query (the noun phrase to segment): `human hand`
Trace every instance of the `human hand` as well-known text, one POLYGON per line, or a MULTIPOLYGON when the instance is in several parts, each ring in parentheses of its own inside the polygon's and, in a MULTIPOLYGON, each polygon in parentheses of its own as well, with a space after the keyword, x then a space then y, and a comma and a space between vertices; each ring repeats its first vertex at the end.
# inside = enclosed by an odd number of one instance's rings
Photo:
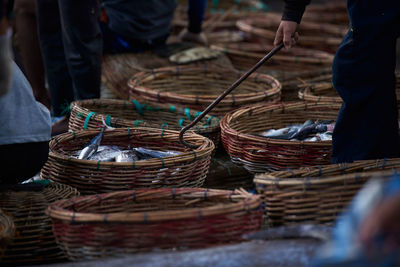
POLYGON ((182 31, 179 36, 181 41, 185 41, 189 42, 196 43, 207 46, 208 41, 204 33, 202 32, 196 34, 191 32, 186 29, 182 31))
POLYGON ((390 197, 382 202, 375 206, 370 214, 363 222, 360 229, 359 234, 359 240, 364 247, 368 249, 372 249, 374 241, 382 235, 386 238, 384 241, 383 248, 387 250, 391 250, 400 247, 400 194, 390 197))
POLYGON ((283 42, 286 49, 289 49, 295 45, 298 40, 299 36, 297 32, 298 24, 297 22, 291 21, 281 21, 281 22, 277 31, 274 42, 274 46, 276 46, 283 42))

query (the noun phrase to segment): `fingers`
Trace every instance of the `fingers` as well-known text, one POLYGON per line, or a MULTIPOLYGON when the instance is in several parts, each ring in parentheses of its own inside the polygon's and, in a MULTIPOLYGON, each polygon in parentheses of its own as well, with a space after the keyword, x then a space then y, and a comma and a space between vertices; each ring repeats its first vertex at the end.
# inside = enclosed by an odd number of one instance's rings
POLYGON ((283 38, 283 27, 280 25, 276 34, 274 42, 274 46, 277 46, 282 42, 283 38))

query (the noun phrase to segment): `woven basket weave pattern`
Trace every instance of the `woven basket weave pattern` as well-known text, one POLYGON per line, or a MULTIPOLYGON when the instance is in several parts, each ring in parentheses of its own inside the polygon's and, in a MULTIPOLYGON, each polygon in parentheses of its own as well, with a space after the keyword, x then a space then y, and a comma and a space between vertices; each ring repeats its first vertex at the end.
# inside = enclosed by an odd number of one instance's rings
POLYGON ((153 159, 122 163, 116 162, 104 162, 88 160, 81 160, 71 157, 72 152, 83 148, 100 131, 94 130, 89 130, 63 134, 51 139, 49 158, 42 170, 40 177, 74 186, 82 193, 94 193, 137 188, 184 187, 201 187, 207 174, 210 161, 211 154, 214 149, 214 145, 212 141, 200 135, 188 133, 184 136, 187 141, 201 146, 197 149, 191 151, 179 143, 178 132, 174 131, 148 128, 139 128, 131 129, 122 128, 105 132, 101 145, 113 145, 126 148, 143 147, 159 150, 166 150, 181 151, 182 153, 176 156, 172 156, 159 159, 153 159))
POLYGON ((107 256, 114 256, 124 253, 130 253, 148 251, 155 248, 168 249, 182 249, 202 247, 240 241, 242 234, 260 229, 262 212, 260 208, 262 202, 259 196, 239 191, 235 192, 220 190, 196 189, 167 189, 124 191, 78 198, 68 201, 61 201, 50 206, 47 212, 53 219, 55 235, 60 245, 71 260, 89 259, 107 256))

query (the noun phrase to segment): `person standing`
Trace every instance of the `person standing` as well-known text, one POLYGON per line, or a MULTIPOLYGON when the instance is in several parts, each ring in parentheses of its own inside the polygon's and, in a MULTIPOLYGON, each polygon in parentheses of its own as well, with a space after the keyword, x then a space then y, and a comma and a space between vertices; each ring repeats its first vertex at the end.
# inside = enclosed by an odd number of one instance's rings
MULTIPOLYGON (((365 0, 361 1, 355 0, 348 0, 347 4, 350 23, 350 28, 340 45, 336 53, 332 68, 332 83, 343 101, 342 106, 338 115, 333 136, 332 163, 350 162, 357 160, 399 157, 399 141, 398 112, 395 88, 396 46, 396 40, 400 35, 400 1, 386 0, 365 0)), ((286 48, 292 47, 298 39, 297 29, 309 0, 285 0, 285 7, 281 22, 276 34, 274 45, 278 45, 282 40, 286 48)))
POLYGON ((99 25, 100 11, 100 0, 37 0, 38 31, 48 85, 50 90, 52 110, 54 116, 61 116, 65 115, 65 117, 53 125, 51 134, 55 135, 67 131, 68 127, 68 114, 65 114, 68 109, 71 102, 75 100, 100 98, 101 65, 102 57, 102 36, 99 25))

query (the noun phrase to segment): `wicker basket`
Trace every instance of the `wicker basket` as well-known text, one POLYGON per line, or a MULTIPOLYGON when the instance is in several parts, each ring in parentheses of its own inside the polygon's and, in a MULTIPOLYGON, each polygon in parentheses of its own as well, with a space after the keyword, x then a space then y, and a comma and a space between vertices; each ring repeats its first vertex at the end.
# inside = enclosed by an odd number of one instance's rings
MULTIPOLYGON (((347 29, 341 26, 328 24, 318 23, 304 22, 300 24, 299 32, 300 36, 299 45, 305 47, 309 47, 327 50, 330 51, 336 51, 341 42, 341 38, 345 35, 347 29), (318 36, 314 35, 318 31, 318 36)), ((281 20, 281 14, 266 13, 264 16, 239 20, 236 25, 241 31, 266 39, 272 43, 275 37, 276 32, 281 20)))
MULTIPOLYGON (((121 99, 129 99, 129 88, 127 84, 129 79, 135 73, 143 71, 151 71, 152 69, 164 67, 173 65, 168 60, 168 58, 163 58, 151 53, 141 53, 137 54, 124 54, 106 55, 103 57, 102 68, 102 82, 107 88, 121 99)), ((204 61, 193 62, 191 65, 203 68, 212 67, 216 67, 228 69, 229 68, 233 68, 228 58, 224 55, 217 58, 204 61)))
POLYGON ((13 240, 15 233, 15 226, 13 220, 6 214, 0 209, 0 260, 4 256, 6 249, 9 243, 13 240))
POLYGON ((175 249, 198 248, 240 241, 242 234, 260 229, 262 217, 261 200, 260 196, 250 194, 245 191, 233 191, 181 188, 183 189, 159 189, 128 191, 123 191, 75 198, 69 201, 60 201, 49 206, 47 213, 53 220, 53 229, 58 242, 71 260, 79 260, 121 255, 120 254, 150 251, 154 249, 175 249))
POLYGON ((239 164, 243 164, 248 171, 254 173, 291 168, 293 169, 306 166, 329 164, 331 152, 331 141, 308 142, 272 139, 254 135, 270 129, 277 129, 285 127, 290 124, 301 123, 309 119, 318 120, 325 120, 336 119, 340 105, 317 103, 294 102, 269 105, 258 104, 242 108, 227 114, 221 121, 221 135, 224 146, 234 162, 239 164))
POLYGON ((377 160, 359 161, 348 164, 340 164, 303 168, 291 171, 283 171, 261 174, 256 175, 254 181, 257 187, 257 191, 264 196, 266 203, 266 213, 268 223, 274 225, 300 223, 307 221, 315 223, 332 223, 348 204, 361 187, 372 177, 378 176, 381 177, 393 175, 393 169, 400 169, 400 159, 388 159, 386 160, 377 160))
MULTIPOLYGON (((219 68, 209 68, 191 67, 188 66, 184 67, 170 67, 157 69, 152 72, 142 72, 137 74, 128 82, 131 89, 130 96, 133 99, 143 99, 149 102, 153 102, 168 103, 202 111, 210 104, 235 81, 240 77, 242 73, 236 71, 219 68)), ((269 75, 254 73, 236 89, 236 94, 231 94, 221 101, 210 113, 213 115, 222 115, 243 105, 260 102, 279 101, 281 90, 281 84, 274 78, 269 75)))
MULTIPOLYGON (((118 128, 125 127, 147 127, 163 129, 178 130, 187 125, 199 115, 199 112, 194 111, 187 108, 181 108, 170 105, 147 105, 135 100, 131 101, 104 99, 94 99, 92 100, 84 100, 76 101, 71 104, 71 114, 69 122, 69 129, 75 131, 89 129, 96 129, 103 127, 103 121, 109 126, 118 128)), ((218 118, 208 115, 194 127, 191 129, 195 132, 211 139, 217 147, 220 140, 220 130, 218 118)))
POLYGON ((182 153, 176 156, 171 156, 159 159, 153 159, 129 162, 104 162, 88 160, 82 160, 71 157, 72 152, 79 150, 101 131, 90 130, 67 133, 54 137, 50 142, 50 149, 49 158, 42 170, 41 177, 76 187, 80 192, 85 194, 137 188, 184 187, 201 187, 208 172, 211 154, 214 149, 214 145, 212 141, 200 135, 190 132, 184 137, 187 142, 199 145, 199 149, 189 150, 179 143, 179 132, 175 131, 149 128, 121 128, 110 131, 106 130, 101 145, 114 145, 126 148, 141 147, 159 150, 166 150, 181 151, 182 153))
POLYGON ((45 210, 49 204, 57 200, 65 199, 80 195, 77 190, 69 186, 56 183, 50 183, 47 185, 40 185, 34 184, 32 190, 32 184, 19 186, 15 189, 9 189, 0 191, 0 205, 3 211, 7 213, 13 221, 15 226, 15 234, 14 239, 10 242, 4 255, 0 260, 0 264, 12 264, 45 263, 59 261, 65 259, 65 255, 58 247, 52 231, 51 221, 49 217, 45 214, 45 210))
MULTIPOLYGON (((293 48, 289 51, 282 51, 271 59, 259 69, 259 72, 268 73, 270 71, 299 71, 320 69, 323 66, 330 66, 333 61, 333 55, 326 52, 315 50, 299 48, 293 48)), ((273 47, 270 45, 266 45, 261 41, 259 42, 246 42, 222 44, 210 46, 212 48, 226 53, 230 59, 234 67, 239 70, 248 70, 258 62, 265 55, 265 51, 270 51, 273 47)))
MULTIPOLYGON (((328 74, 313 80, 305 81, 299 86, 298 97, 303 100, 308 101, 314 102, 337 103, 342 103, 342 99, 340 97, 337 93, 332 84, 332 75, 328 74)), ((396 86, 397 100, 400 104, 400 73, 397 73, 397 82, 396 86)))

